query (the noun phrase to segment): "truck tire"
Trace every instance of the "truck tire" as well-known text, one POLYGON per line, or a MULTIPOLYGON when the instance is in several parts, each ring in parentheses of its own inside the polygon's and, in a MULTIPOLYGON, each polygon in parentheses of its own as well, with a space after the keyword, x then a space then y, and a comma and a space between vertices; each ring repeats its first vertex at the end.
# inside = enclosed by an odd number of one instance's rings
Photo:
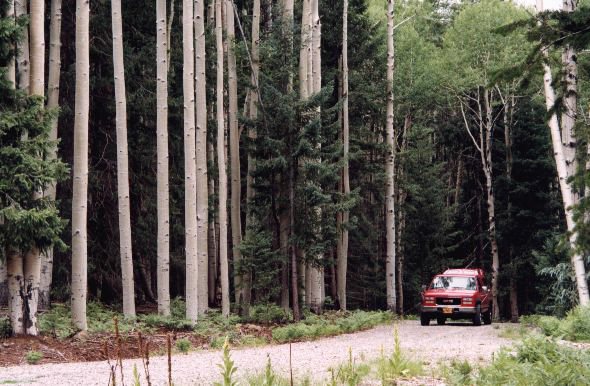
POLYGON ((482 317, 481 306, 479 303, 476 307, 476 309, 475 313, 473 317, 473 324, 476 326, 480 326, 482 323, 482 317))
POLYGON ((420 317, 420 321, 422 326, 428 326, 430 322, 430 318, 426 315, 425 314, 421 314, 420 317))

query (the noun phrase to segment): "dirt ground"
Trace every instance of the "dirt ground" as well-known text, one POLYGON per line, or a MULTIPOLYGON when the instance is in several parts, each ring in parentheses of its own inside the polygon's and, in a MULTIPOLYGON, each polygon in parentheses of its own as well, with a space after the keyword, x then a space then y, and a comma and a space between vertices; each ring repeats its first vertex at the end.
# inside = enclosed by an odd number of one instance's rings
MULTIPOLYGON (((287 377, 292 370, 296 380, 307 376, 317 384, 329 378, 328 369, 346 361, 351 349, 356 363, 366 362, 378 358, 382 351, 387 355, 394 349, 393 326, 388 325, 361 332, 299 343, 232 349, 231 356, 237 368, 237 379, 243 379, 252 374, 263 370, 268 357, 277 372, 287 377)), ((435 369, 439 364, 455 360, 468 360, 474 365, 490 361, 493 355, 503 347, 512 345, 512 341, 500 336, 505 325, 496 325, 475 327, 470 324, 433 325, 423 328, 418 321, 404 321, 398 323, 398 332, 403 352, 415 359, 423 361, 428 369, 435 369)), ((24 385, 108 385, 111 363, 105 361, 30 365, 22 365, 22 359, 15 359, 21 365, 0 368, 0 384, 5 383, 24 385)), ((220 350, 203 350, 199 349, 186 355, 178 354, 172 357, 173 379, 174 385, 206 385, 220 380, 219 367, 222 359, 220 350)), ((152 385, 166 385, 168 376, 167 357, 162 356, 150 358, 149 372, 152 385)), ((134 365, 144 380, 143 364, 139 359, 123 360, 124 377, 127 383, 131 383, 134 365)), ((165 347, 162 340, 155 340, 152 345, 154 354, 161 352, 165 347)), ((14 351, 12 355, 22 358, 24 353, 14 351)), ((101 350, 101 342, 97 340, 95 350, 101 350)), ((89 348, 84 350, 90 359, 90 343, 89 348)), ((130 337, 130 353, 134 343, 130 337)), ((40 345, 41 340, 29 343, 40 345)))

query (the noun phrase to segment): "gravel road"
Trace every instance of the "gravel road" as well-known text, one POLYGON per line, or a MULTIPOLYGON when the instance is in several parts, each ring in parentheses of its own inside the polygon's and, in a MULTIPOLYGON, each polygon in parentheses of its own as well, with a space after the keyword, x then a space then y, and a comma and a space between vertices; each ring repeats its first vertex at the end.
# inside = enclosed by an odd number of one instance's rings
MULTIPOLYGON (((416 360, 420 360, 434 368, 441 362, 457 359, 467 359, 473 363, 489 361, 494 353, 502 347, 511 345, 512 341, 498 336, 505 326, 499 325, 475 327, 469 324, 455 324, 442 326, 432 325, 428 327, 421 327, 418 321, 404 321, 397 324, 402 350, 416 360)), ((386 353, 391 352, 393 347, 393 325, 388 325, 361 332, 308 342, 294 343, 291 348, 294 375, 296 379, 306 376, 318 382, 328 377, 328 368, 347 361, 349 346, 357 362, 367 361, 379 357, 382 345, 386 353)), ((108 385, 109 367, 106 362, 88 362, 84 363, 50 364, 44 365, 28 365, 0 368, 0 384, 65 386, 70 385, 108 385)), ((220 379, 218 365, 221 361, 221 352, 217 350, 194 351, 187 355, 178 354, 173 357, 173 380, 175 385, 208 385, 220 379)), ((232 350, 231 355, 238 369, 237 377, 241 379, 249 374, 260 372, 264 367, 268 355, 276 371, 285 375, 289 373, 289 344, 238 349, 232 350)), ((167 385, 167 359, 163 357, 151 358, 150 371, 153 385, 167 385)), ((124 375, 126 384, 132 384, 132 370, 135 363, 143 378, 141 361, 136 360, 124 360, 124 375)))

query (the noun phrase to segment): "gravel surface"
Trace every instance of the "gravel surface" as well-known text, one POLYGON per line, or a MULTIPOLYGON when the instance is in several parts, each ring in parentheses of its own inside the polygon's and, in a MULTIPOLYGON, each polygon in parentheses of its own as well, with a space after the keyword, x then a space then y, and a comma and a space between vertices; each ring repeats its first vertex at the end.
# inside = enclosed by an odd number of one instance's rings
MULTIPOLYGON (((435 325, 423 328, 417 320, 398 322, 399 335, 403 352, 435 369, 439 363, 456 359, 466 359, 473 363, 487 362, 501 347, 511 345, 512 341, 498 336, 505 326, 497 325, 475 327, 469 324, 435 325)), ((328 368, 347 361, 349 346, 357 363, 377 358, 383 348, 386 354, 393 350, 393 327, 388 325, 361 332, 308 342, 295 343, 291 346, 293 374, 296 380, 306 376, 318 383, 328 377, 328 368)), ((28 365, 0 368, 0 384, 68 386, 66 385, 95 385, 108 386, 109 366, 106 361, 62 364, 28 365)), ((217 350, 192 351, 189 355, 176 354, 172 359, 174 385, 208 385, 220 379, 218 365, 221 361, 221 352, 217 350)), ((236 378, 243 379, 249 375, 262 371, 269 355, 275 371, 287 376, 289 372, 289 344, 233 349, 230 354, 238 369, 236 378)), ((167 385, 167 358, 155 357, 150 360, 150 372, 153 385, 167 385)), ((125 384, 132 384, 132 370, 135 363, 143 379, 142 363, 137 360, 123 360, 125 384)))

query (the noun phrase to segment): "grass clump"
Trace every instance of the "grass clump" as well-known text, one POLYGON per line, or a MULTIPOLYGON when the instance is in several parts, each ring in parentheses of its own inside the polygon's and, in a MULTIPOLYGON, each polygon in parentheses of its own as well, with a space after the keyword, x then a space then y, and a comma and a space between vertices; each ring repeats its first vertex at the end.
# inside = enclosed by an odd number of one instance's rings
POLYGON ((320 316, 311 313, 304 321, 273 329, 272 336, 274 340, 280 343, 319 338, 317 337, 329 336, 363 330, 391 321, 393 317, 390 313, 378 311, 373 312, 361 311, 356 311, 352 312, 328 312, 320 316))
POLYGON ((363 379, 369 374, 371 369, 369 365, 365 364, 356 364, 352 355, 352 349, 349 347, 349 357, 346 363, 342 364, 335 369, 330 369, 331 375, 331 380, 330 385, 338 385, 355 386, 360 385, 363 379))
POLYGON ((378 373, 383 385, 389 385, 396 384, 396 380, 400 378, 407 378, 422 375, 423 371, 422 365, 420 362, 416 362, 407 357, 402 351, 397 327, 394 327, 394 350, 390 357, 386 357, 384 354, 382 348, 381 356, 378 361, 378 373))
POLYGON ((184 354, 186 354, 190 351, 192 347, 192 343, 186 338, 181 338, 176 341, 175 345, 178 351, 184 354))
POLYGON ((538 328, 547 336, 566 339, 572 341, 590 341, 590 306, 578 306, 568 312, 565 318, 561 319, 551 316, 531 315, 533 316, 523 317, 523 322, 538 328))
POLYGON ((466 360, 461 361, 453 360, 449 366, 441 366, 441 376, 448 381, 448 383, 452 385, 463 386, 470 386, 474 384, 474 369, 470 363, 466 360))
POLYGON ((557 344, 554 339, 537 335, 525 339, 522 344, 518 346, 515 354, 504 351, 499 354, 490 366, 481 368, 473 383, 479 385, 498 385, 502 384, 519 385, 579 385, 586 384, 590 378, 590 352, 576 349, 557 344))
POLYGON ((41 352, 35 351, 31 350, 33 351, 28 351, 25 356, 25 359, 27 363, 33 365, 38 363, 42 360, 44 356, 41 352))

